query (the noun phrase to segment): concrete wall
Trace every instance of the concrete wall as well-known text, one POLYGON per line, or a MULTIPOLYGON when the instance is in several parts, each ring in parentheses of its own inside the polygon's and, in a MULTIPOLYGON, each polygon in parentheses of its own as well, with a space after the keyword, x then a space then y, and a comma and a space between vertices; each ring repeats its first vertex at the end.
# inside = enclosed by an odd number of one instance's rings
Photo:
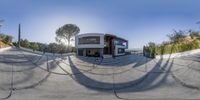
POLYGON ((170 58, 179 58, 177 57, 187 56, 193 54, 200 53, 200 49, 194 49, 196 50, 187 51, 179 53, 168 54, 162 55, 158 55, 154 58, 158 59, 162 59, 161 58, 165 59, 170 58))
POLYGON ((13 48, 11 47, 6 47, 4 48, 0 48, 0 52, 1 52, 8 50, 13 48))
MULTIPOLYGON (((20 49, 26 51, 37 54, 42 55, 44 54, 42 53, 44 52, 37 51, 33 51, 32 49, 20 47, 20 49)), ((51 56, 60 56, 61 54, 55 53, 56 54, 50 53, 46 53, 43 55, 51 56)), ((62 54, 64 56, 70 55, 74 55, 74 53, 66 53, 62 54)))

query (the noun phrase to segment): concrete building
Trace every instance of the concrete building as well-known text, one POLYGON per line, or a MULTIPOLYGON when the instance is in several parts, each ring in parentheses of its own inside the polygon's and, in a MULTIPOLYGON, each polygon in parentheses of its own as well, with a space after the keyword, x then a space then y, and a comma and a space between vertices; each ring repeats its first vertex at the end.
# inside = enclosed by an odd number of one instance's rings
POLYGON ((76 36, 75 37, 75 46, 77 49, 77 55, 82 56, 95 56, 97 57, 105 55, 109 55, 116 56, 125 55, 125 49, 129 48, 128 47, 128 41, 124 39, 111 34, 95 33, 87 33, 85 34, 80 34, 76 36))

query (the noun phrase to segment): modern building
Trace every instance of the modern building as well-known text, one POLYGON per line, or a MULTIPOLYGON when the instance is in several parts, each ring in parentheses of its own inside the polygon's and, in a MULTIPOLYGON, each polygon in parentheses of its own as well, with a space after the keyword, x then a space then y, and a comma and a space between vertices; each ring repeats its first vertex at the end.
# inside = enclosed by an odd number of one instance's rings
POLYGON ((125 55, 125 49, 129 48, 128 47, 128 41, 120 37, 118 37, 114 35, 110 34, 96 33, 86 33, 84 34, 80 34, 76 36, 75 37, 75 46, 77 49, 77 54, 80 56, 98 56, 109 55, 116 56, 125 55))

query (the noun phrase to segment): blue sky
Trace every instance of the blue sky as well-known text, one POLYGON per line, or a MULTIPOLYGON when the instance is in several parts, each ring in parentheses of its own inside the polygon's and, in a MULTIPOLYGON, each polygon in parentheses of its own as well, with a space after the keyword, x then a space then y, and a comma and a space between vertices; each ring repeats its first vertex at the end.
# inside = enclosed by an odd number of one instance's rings
POLYGON ((181 30, 185 30, 189 29, 200 30, 200 26, 195 23, 200 20, 200 5, 200 0, 0 0, 0 19, 5 19, 4 25, 2 28, 2 32, 8 34, 13 35, 16 41, 18 25, 21 22, 22 30, 22 37, 27 39, 31 41, 37 41, 45 43, 54 42, 55 40, 55 33, 56 29, 65 24, 70 23, 76 24, 80 27, 81 33, 91 32, 104 33, 109 33, 114 34, 120 36, 129 40, 129 48, 141 48, 150 41, 158 43, 168 40, 166 35, 172 33, 172 29, 181 30))

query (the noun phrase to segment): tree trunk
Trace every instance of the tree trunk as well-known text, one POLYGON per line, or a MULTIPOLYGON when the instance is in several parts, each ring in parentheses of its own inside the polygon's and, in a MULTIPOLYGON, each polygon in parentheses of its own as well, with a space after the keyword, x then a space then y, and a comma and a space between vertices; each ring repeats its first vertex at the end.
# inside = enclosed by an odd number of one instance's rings
POLYGON ((70 52, 70 47, 69 49, 70 45, 70 39, 68 39, 68 52, 70 52))

